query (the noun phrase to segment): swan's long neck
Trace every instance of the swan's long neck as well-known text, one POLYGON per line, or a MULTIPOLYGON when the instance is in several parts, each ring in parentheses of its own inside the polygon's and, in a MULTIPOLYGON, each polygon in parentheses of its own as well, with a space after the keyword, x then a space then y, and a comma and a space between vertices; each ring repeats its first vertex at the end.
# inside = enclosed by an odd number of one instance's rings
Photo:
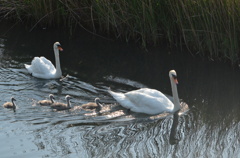
POLYGON ((171 83, 172 91, 173 99, 174 107, 173 112, 175 112, 179 110, 181 108, 179 99, 178 95, 177 86, 175 82, 174 83, 173 79, 170 79, 171 83))
POLYGON ((12 99, 13 108, 15 109, 16 107, 14 100, 12 99))
POLYGON ((101 111, 102 107, 103 107, 102 104, 101 104, 99 99, 97 99, 99 98, 95 99, 95 103, 97 104, 97 109, 96 107, 97 111, 101 111))
POLYGON ((67 100, 67 107, 71 107, 70 99, 68 97, 67 100))
POLYGON ((61 67, 60 64, 59 51, 58 49, 54 49, 55 59, 56 72, 56 76, 57 76, 61 77, 62 75, 61 67))
POLYGON ((50 97, 51 102, 54 103, 54 101, 53 97, 50 97))

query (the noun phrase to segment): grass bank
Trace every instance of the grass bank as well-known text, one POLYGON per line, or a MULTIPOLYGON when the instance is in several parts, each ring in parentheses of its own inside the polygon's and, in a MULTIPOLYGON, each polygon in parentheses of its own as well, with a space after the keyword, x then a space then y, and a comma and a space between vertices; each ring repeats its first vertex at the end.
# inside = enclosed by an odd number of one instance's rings
POLYGON ((239 57, 239 50, 240 14, 240 0, 150 0, 62 0, 0 0, 0 14, 2 19, 13 19, 16 21, 25 22, 31 24, 33 28, 40 25, 56 26, 63 25, 67 26, 70 30, 76 26, 79 26, 91 32, 102 35, 121 39, 126 41, 133 40, 142 44, 143 47, 164 43, 170 44, 168 46, 187 47, 192 54, 200 54, 214 60, 216 59, 225 61, 229 61, 233 64, 237 64, 239 57))

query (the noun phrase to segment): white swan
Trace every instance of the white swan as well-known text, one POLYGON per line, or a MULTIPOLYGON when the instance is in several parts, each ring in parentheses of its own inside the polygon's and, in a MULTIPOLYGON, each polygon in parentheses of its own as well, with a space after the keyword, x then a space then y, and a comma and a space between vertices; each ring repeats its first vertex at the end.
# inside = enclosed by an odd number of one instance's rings
POLYGON ((154 89, 144 88, 138 89, 140 90, 135 90, 125 93, 117 93, 110 90, 108 91, 117 101, 119 103, 124 107, 131 110, 132 111, 142 113, 151 114, 149 115, 159 114, 165 112, 169 112, 173 113, 177 111, 181 108, 180 104, 177 90, 177 86, 176 84, 178 83, 177 79, 177 75, 175 71, 176 70, 171 70, 169 73, 173 97, 173 103, 162 93, 161 92, 154 89))
POLYGON ((46 79, 51 79, 60 78, 62 75, 61 66, 60 68, 59 50, 62 51, 63 51, 59 42, 55 42, 53 46, 54 54, 55 54, 55 58, 56 68, 54 66, 49 60, 44 57, 34 57, 34 58, 31 63, 31 65, 24 64, 29 73, 33 75, 32 76, 39 78, 46 79))

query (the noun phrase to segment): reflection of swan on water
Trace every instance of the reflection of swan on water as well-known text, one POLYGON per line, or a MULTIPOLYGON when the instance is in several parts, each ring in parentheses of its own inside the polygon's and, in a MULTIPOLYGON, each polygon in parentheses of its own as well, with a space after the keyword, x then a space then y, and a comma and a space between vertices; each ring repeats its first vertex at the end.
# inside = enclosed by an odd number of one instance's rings
POLYGON ((16 101, 16 99, 12 97, 11 100, 11 102, 7 102, 3 104, 3 107, 6 108, 12 108, 14 111, 16 108, 16 106, 14 101, 16 101))
POLYGON ((68 104, 66 104, 59 102, 54 102, 51 106, 52 109, 61 110, 66 110, 71 109, 71 105, 70 100, 72 97, 69 95, 68 94, 65 98, 67 103, 68 104))
POLYGON ((189 111, 189 108, 187 103, 183 102, 181 102, 181 109, 173 114, 173 121, 171 129, 169 143, 172 145, 176 144, 180 141, 181 137, 177 135, 178 133, 178 129, 179 117, 183 115, 189 111))
POLYGON ((42 100, 38 101, 38 104, 42 106, 49 106, 53 104, 54 102, 54 98, 53 94, 50 94, 49 96, 50 100, 42 100))
POLYGON ((59 42, 55 42, 53 46, 54 54, 55 54, 55 58, 56 68, 54 66, 49 60, 44 57, 34 57, 33 61, 32 59, 31 65, 24 64, 26 68, 32 76, 39 78, 46 79, 51 79, 60 78, 62 75, 62 71, 61 71, 59 55, 59 50, 61 51, 63 50, 59 42))
POLYGON ((152 114, 159 114, 165 112, 169 112, 173 113, 177 111, 181 108, 180 105, 177 89, 177 83, 178 83, 177 79, 177 75, 174 69, 169 72, 170 81, 172 90, 173 99, 173 103, 162 93, 161 92, 154 89, 144 88, 143 88, 125 93, 117 93, 110 90, 108 91, 117 101, 119 103, 124 107, 131 110, 132 111, 141 113, 152 114))
POLYGON ((172 146, 173 145, 179 142, 180 140, 176 138, 177 130, 179 115, 177 111, 173 116, 173 121, 171 129, 169 142, 172 146))

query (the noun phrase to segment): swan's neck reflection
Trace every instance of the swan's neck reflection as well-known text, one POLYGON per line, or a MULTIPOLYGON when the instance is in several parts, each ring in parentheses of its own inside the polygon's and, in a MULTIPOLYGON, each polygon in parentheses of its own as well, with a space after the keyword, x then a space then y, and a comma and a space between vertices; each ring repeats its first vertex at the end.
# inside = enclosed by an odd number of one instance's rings
POLYGON ((176 112, 173 116, 173 121, 171 129, 170 137, 169 142, 171 145, 177 144, 180 140, 181 139, 177 138, 177 129, 179 117, 178 112, 176 112))

